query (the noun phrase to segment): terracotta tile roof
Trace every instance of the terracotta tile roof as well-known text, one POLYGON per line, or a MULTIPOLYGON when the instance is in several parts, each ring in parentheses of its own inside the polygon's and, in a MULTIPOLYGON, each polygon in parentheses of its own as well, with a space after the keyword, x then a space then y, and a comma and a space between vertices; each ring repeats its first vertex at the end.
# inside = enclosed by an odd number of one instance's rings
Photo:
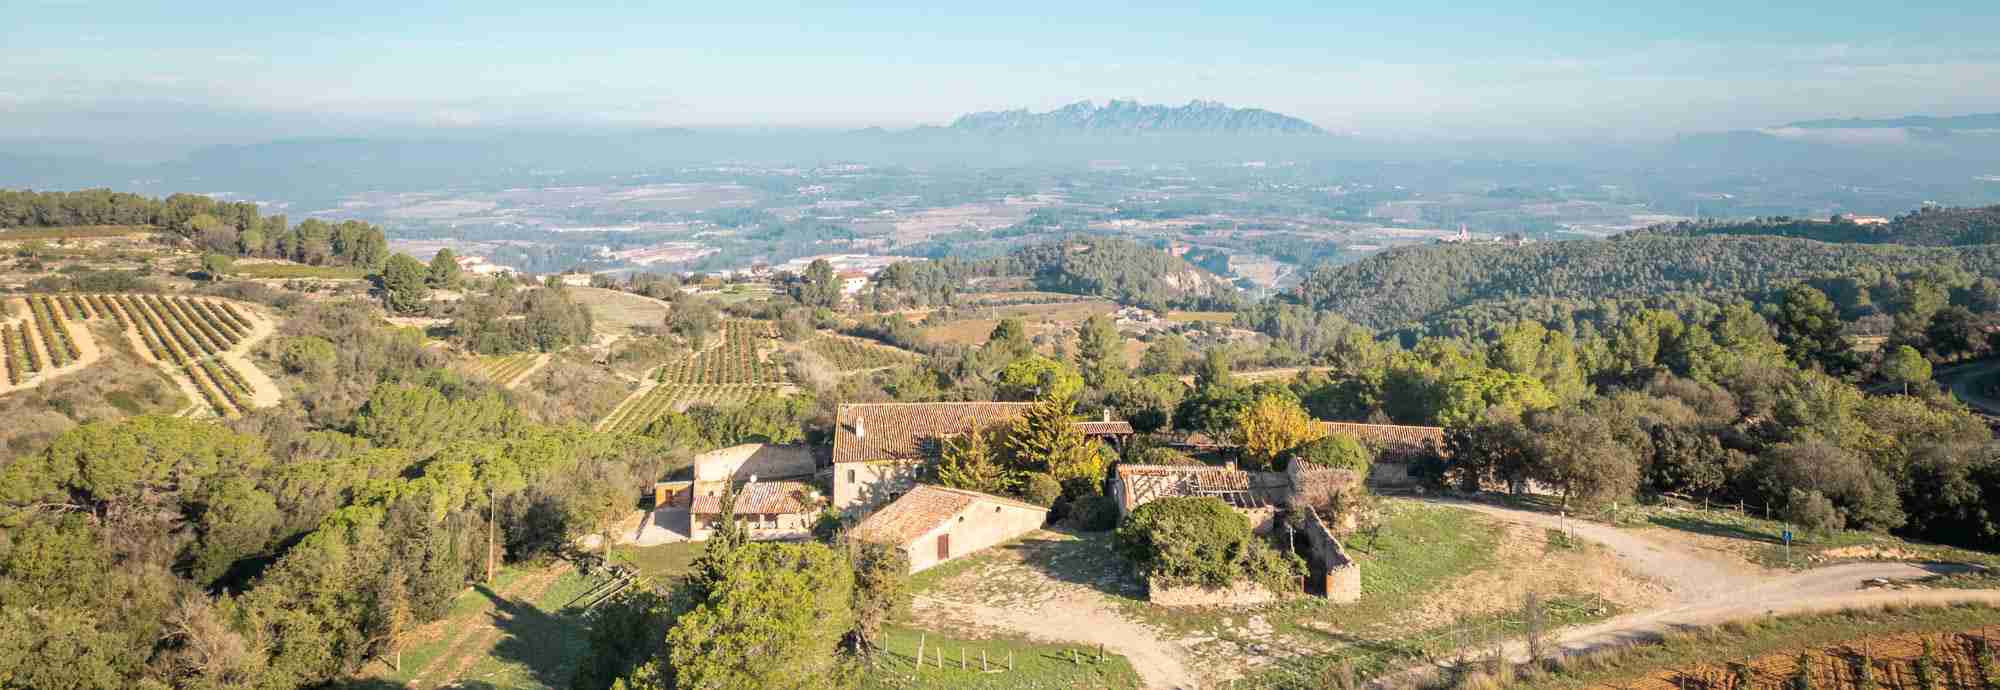
POLYGON ((931 440, 965 432, 973 428, 1010 421, 1024 415, 1033 403, 972 403, 886 403, 841 405, 838 410, 833 457, 835 463, 922 459, 930 457, 931 451, 926 446, 931 440), (866 434, 857 434, 857 420, 866 434))
MULTIPOLYGON (((1024 415, 1035 403, 981 402, 940 402, 936 403, 875 403, 842 405, 837 412, 836 434, 833 445, 833 463, 928 459, 934 451, 928 446, 931 441, 999 423, 1008 423, 1024 415), (865 434, 857 433, 857 421, 865 434)), ((1086 435, 1131 434, 1129 422, 1118 421, 1077 422, 1086 435)))
MULTIPOLYGON (((813 489, 802 482, 767 482, 761 481, 744 485, 737 490, 734 508, 735 514, 796 514, 809 512, 813 489)), ((691 514, 719 514, 721 510, 721 496, 692 496, 691 514)))
POLYGON ((1092 421, 1090 422, 1079 422, 1075 424, 1086 436, 1119 435, 1130 435, 1135 432, 1129 422, 1123 421, 1092 421))
POLYGON ((1320 428, 1329 433, 1340 433, 1354 436, 1361 440, 1383 445, 1405 445, 1420 446, 1426 441, 1435 441, 1442 444, 1444 431, 1442 427, 1374 424, 1336 422, 1318 422, 1320 428))
POLYGON ((878 543, 903 544, 930 531, 968 508, 980 503, 997 504, 1047 513, 1046 508, 1009 498, 965 490, 929 485, 920 485, 862 521, 853 533, 857 538, 878 543))

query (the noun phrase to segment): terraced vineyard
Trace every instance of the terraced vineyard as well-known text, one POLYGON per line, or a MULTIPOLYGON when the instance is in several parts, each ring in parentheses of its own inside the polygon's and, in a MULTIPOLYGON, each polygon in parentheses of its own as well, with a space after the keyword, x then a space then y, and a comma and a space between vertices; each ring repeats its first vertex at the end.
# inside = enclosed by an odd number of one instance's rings
POLYGON ((786 390, 785 386, 761 384, 731 384, 697 385, 660 384, 628 398, 596 426, 601 431, 627 433, 639 431, 652 421, 671 412, 681 411, 696 403, 725 404, 740 403, 761 395, 779 394, 786 390))
POLYGON ((778 384, 784 382, 783 369, 760 354, 759 348, 775 348, 773 329, 769 323, 749 320, 730 320, 725 323, 720 343, 682 360, 662 365, 655 375, 655 380, 663 384, 706 385, 751 384, 778 384))
POLYGON ((518 354, 490 356, 474 356, 460 366, 468 373, 483 377, 503 387, 511 388, 516 385, 537 367, 542 360, 542 355, 534 353, 522 353, 518 354))
POLYGON ((89 341, 87 328, 70 328, 71 321, 115 320, 145 357, 165 370, 209 411, 226 418, 275 401, 278 392, 260 372, 244 372, 245 363, 239 355, 262 333, 246 307, 213 298, 136 294, 61 294, 23 296, 25 310, 9 307, 4 313, 9 321, 24 310, 26 316, 1 328, 10 387, 32 384, 38 374, 86 364, 96 357, 96 344, 89 341))
POLYGON ((62 299, 36 295, 15 298, 0 298, 0 358, 4 358, 5 385, 0 392, 35 386, 52 377, 80 369, 94 361, 96 348, 85 329, 71 327, 70 321, 79 318, 62 299))
POLYGON ((820 336, 806 343, 806 348, 824 357, 840 371, 857 371, 910 363, 916 360, 917 356, 904 350, 862 342, 858 340, 839 336, 820 336))

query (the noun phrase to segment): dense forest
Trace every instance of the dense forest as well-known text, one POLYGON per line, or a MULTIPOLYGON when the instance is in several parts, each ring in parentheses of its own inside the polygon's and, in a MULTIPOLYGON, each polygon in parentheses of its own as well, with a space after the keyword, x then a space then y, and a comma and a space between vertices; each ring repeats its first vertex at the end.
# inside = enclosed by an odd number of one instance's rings
POLYGON ((286 259, 313 265, 337 265, 376 269, 388 258, 389 250, 382 228, 358 221, 327 222, 309 218, 292 227, 284 215, 262 216, 257 203, 227 202, 197 194, 176 194, 160 199, 100 189, 71 192, 46 192, 0 190, 0 231, 9 228, 103 225, 151 226, 169 231, 209 253, 286 259))
POLYGON ((1290 297, 1314 310, 1333 311, 1372 328, 1394 328, 1415 324, 1456 309, 1484 303, 1542 299, 1576 301, 1647 298, 1681 292, 1712 296, 1766 293, 1793 283, 1869 272, 1894 274, 1943 270, 1987 276, 2000 272, 2000 246, 1947 248, 1825 243, 1800 239, 1769 237, 1676 237, 1650 235, 1603 240, 1558 241, 1521 246, 1494 244, 1440 244, 1393 249, 1353 264, 1322 267, 1311 272, 1290 297))
POLYGON ((1885 224, 1860 224, 1845 216, 1825 221, 1779 217, 1739 221, 1707 221, 1696 223, 1686 222, 1643 229, 1629 234, 1686 237, 1722 235, 1763 235, 1808 239, 1834 243, 1891 244, 1934 246, 1966 246, 2000 242, 2000 205, 1975 208, 1926 207, 1895 218, 1885 224))
POLYGON ((966 279, 974 277, 1025 277, 1039 290, 1111 299, 1120 303, 1165 311, 1170 308, 1227 310, 1241 304, 1242 297, 1231 284, 1163 251, 1125 239, 1080 235, 1066 239, 1026 246, 1002 256, 970 262, 948 257, 940 260, 903 262, 887 267, 876 276, 876 288, 884 304, 930 305, 950 303, 950 297, 964 288, 966 279))

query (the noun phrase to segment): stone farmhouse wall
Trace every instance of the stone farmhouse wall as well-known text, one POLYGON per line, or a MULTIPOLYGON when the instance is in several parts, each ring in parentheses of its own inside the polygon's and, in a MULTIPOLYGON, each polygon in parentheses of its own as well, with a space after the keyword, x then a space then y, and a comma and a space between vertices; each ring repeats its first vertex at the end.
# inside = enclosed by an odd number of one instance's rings
POLYGON ((1256 582, 1240 581, 1228 588, 1210 588, 1198 586, 1166 586, 1155 580, 1148 580, 1148 599, 1153 604, 1171 607, 1229 607, 1255 605, 1279 600, 1285 596, 1256 582))
POLYGON ((720 449, 696 456, 693 463, 695 481, 747 481, 753 476, 763 480, 777 480, 812 476, 816 469, 816 461, 810 448, 803 445, 784 445, 752 443, 720 449))

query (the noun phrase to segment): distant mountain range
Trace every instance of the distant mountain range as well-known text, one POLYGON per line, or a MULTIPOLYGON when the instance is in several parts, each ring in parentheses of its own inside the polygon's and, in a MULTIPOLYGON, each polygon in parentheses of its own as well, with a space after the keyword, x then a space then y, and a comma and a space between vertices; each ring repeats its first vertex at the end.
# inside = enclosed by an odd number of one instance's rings
POLYGON ((1908 116, 1885 119, 1864 119, 1860 118, 1808 120, 1786 124, 1783 128, 1810 129, 1881 129, 1898 128, 1944 130, 2000 130, 2000 112, 1944 117, 1922 116, 1908 116))
POLYGON ((1258 135, 1325 135, 1325 131, 1308 121, 1267 110, 1252 108, 1233 108, 1218 102, 1196 100, 1182 106, 1148 105, 1126 100, 1112 100, 1101 107, 1087 100, 1037 114, 1024 109, 973 113, 958 117, 949 127, 952 131, 991 134, 1106 134, 1139 133, 1258 135))

